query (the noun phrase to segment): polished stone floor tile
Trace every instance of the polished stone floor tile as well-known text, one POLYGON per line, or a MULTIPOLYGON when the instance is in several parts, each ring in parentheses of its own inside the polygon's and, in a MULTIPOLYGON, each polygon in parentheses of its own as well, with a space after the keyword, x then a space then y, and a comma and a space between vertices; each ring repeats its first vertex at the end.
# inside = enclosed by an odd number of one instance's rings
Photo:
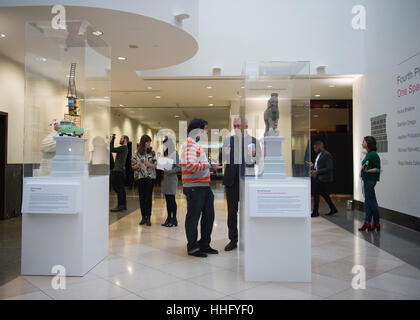
POLYGON ((334 294, 327 298, 329 300, 417 300, 417 298, 406 296, 399 293, 389 291, 375 288, 357 289, 350 288, 341 292, 334 294))
POLYGON ((45 294, 45 293, 41 291, 37 291, 35 292, 29 293, 21 295, 15 296, 5 299, 6 300, 52 300, 52 298, 45 294))
POLYGON ((249 282, 244 280, 243 274, 242 273, 229 270, 222 270, 207 275, 201 276, 196 277, 189 279, 189 281, 210 289, 223 293, 227 295, 233 294, 262 284, 264 283, 258 282, 249 282))
POLYGON ((245 290, 241 292, 230 295, 235 299, 244 300, 318 300, 322 299, 322 297, 308 293, 302 291, 289 288, 281 284, 268 283, 268 284, 261 285, 250 289, 245 290))
POLYGON ((420 280, 415 279, 398 275, 387 273, 385 273, 367 281, 366 284, 367 287, 373 287, 379 289, 390 291, 404 295, 414 297, 420 300, 420 280))
POLYGON ((35 286, 28 281, 22 278, 22 277, 18 277, 14 279, 1 286, 0 287, 0 299, 2 299, 34 292, 39 291, 39 288, 35 286))
POLYGON ((106 300, 129 295, 131 292, 128 291, 110 282, 103 279, 93 279, 95 280, 87 281, 82 283, 72 284, 67 286, 65 290, 57 289, 49 289, 44 291, 47 295, 51 297, 55 300, 75 300, 79 299, 84 300, 94 300, 98 299, 102 300, 106 300))
MULTIPOLYGON (((42 290, 45 290, 52 289, 52 281, 54 278, 54 276, 22 276, 23 280, 24 279, 36 287, 42 290)), ((90 272, 83 277, 66 277, 65 276, 64 281, 66 285, 70 285, 84 283, 88 282, 92 280, 98 279, 98 276, 90 272)))
POLYGON ((225 294, 200 286, 187 280, 184 280, 153 289, 140 292, 138 294, 142 297, 149 300, 155 299, 170 300, 212 300, 220 298, 226 295, 225 294))
POLYGON ((189 260, 177 262, 157 267, 156 268, 164 272, 179 278, 186 279, 192 278, 198 276, 208 274, 217 271, 222 270, 222 268, 206 263, 199 261, 207 258, 201 258, 191 257, 189 260))

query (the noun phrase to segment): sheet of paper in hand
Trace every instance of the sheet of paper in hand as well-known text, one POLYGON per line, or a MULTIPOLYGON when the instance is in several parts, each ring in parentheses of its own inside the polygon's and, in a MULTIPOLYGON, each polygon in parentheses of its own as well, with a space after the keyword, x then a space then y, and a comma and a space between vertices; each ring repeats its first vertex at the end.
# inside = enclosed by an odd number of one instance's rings
POLYGON ((160 170, 166 169, 171 171, 174 160, 170 158, 166 157, 159 157, 157 160, 157 169, 160 170))

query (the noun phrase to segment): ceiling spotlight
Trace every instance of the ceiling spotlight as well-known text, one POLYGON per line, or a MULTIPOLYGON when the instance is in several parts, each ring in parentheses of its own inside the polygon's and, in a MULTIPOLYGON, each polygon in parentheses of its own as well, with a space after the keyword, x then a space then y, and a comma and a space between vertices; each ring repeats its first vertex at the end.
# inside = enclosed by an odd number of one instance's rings
POLYGON ((122 104, 118 105, 121 107, 124 107, 124 105, 122 104))
POLYGON ((137 46, 139 45, 132 44, 131 43, 128 47, 132 49, 140 48, 137 46))
POLYGON ((7 36, 5 34, 1 33, 0 34, 0 38, 5 38, 7 36))
POLYGON ((209 106, 214 106, 214 104, 209 104, 209 106))
POLYGON ((97 31, 93 31, 92 34, 96 36, 100 36, 103 35, 103 32, 99 30, 95 30, 97 31))
POLYGON ((104 96, 104 99, 109 99, 109 97, 108 96, 104 96))
POLYGON ((147 87, 148 90, 152 90, 153 88, 150 86, 147 87))
POLYGON ((175 15, 175 20, 178 22, 182 22, 184 20, 189 18, 190 16, 191 15, 184 13, 179 14, 175 15))
POLYGON ((319 94, 315 94, 315 97, 320 97, 320 95, 319 94))
POLYGON ((241 86, 241 89, 244 89, 245 87, 246 86, 241 86))
POLYGON ((208 86, 205 88, 209 89, 212 89, 212 86, 208 86))
POLYGON ((313 115, 313 117, 317 118, 318 117, 320 116, 318 115, 313 115))
POLYGON ((209 97, 208 95, 208 98, 212 98, 214 97, 210 95, 209 97))
POLYGON ((38 57, 37 60, 42 62, 46 62, 48 60, 46 58, 42 57, 38 57))
POLYGON ((331 88, 335 87, 335 85, 329 85, 330 89, 331 88))
POLYGON ((176 118, 180 118, 180 116, 178 115, 173 116, 176 118))
POLYGON ((160 99, 162 97, 160 96, 155 96, 156 99, 160 99))
POLYGON ((272 88, 272 86, 270 85, 268 85, 267 88, 272 88))
POLYGON ((122 56, 119 56, 117 59, 121 61, 123 61, 127 60, 127 58, 122 56))

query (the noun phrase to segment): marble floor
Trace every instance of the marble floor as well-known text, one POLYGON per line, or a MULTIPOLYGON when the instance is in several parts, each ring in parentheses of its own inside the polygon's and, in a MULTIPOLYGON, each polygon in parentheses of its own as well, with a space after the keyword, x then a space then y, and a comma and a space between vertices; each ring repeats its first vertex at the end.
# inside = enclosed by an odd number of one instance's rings
MULTIPOLYGON (((243 256, 240 251, 224 252, 223 249, 227 242, 226 211, 223 188, 215 186, 215 201, 216 217, 212 238, 212 246, 220 251, 218 255, 212 255, 207 258, 195 258, 187 255, 185 234, 183 226, 186 209, 186 202, 182 194, 177 195, 179 227, 165 228, 160 225, 166 216, 165 200, 157 195, 154 201, 151 227, 138 225, 140 215, 135 191, 128 191, 128 211, 123 214, 113 214, 110 219, 109 234, 109 256, 101 262, 83 277, 67 277, 65 290, 53 290, 51 284, 51 277, 41 276, 18 276, 0 286, 0 299, 121 299, 125 300, 162 299, 225 299, 229 300, 248 299, 386 299, 420 299, 420 270, 353 233, 322 217, 312 219, 312 283, 275 283, 245 282, 243 275, 243 256), (366 289, 353 290, 351 283, 353 275, 351 271, 355 264, 362 264, 366 270, 366 289)), ((111 193, 111 208, 115 201, 115 196, 111 193)))

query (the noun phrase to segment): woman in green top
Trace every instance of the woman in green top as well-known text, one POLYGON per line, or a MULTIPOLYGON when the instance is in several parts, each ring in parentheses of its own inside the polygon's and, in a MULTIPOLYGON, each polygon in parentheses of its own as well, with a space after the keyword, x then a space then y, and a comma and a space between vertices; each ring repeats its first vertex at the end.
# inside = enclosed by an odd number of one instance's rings
POLYGON ((374 188, 379 179, 381 166, 379 157, 376 151, 376 139, 371 136, 365 136, 361 146, 368 151, 362 162, 361 176, 363 181, 365 201, 365 211, 366 213, 364 225, 358 230, 361 231, 367 230, 370 231, 374 231, 375 229, 379 232, 380 230, 378 205, 374 188), (374 224, 371 225, 372 215, 374 224))

